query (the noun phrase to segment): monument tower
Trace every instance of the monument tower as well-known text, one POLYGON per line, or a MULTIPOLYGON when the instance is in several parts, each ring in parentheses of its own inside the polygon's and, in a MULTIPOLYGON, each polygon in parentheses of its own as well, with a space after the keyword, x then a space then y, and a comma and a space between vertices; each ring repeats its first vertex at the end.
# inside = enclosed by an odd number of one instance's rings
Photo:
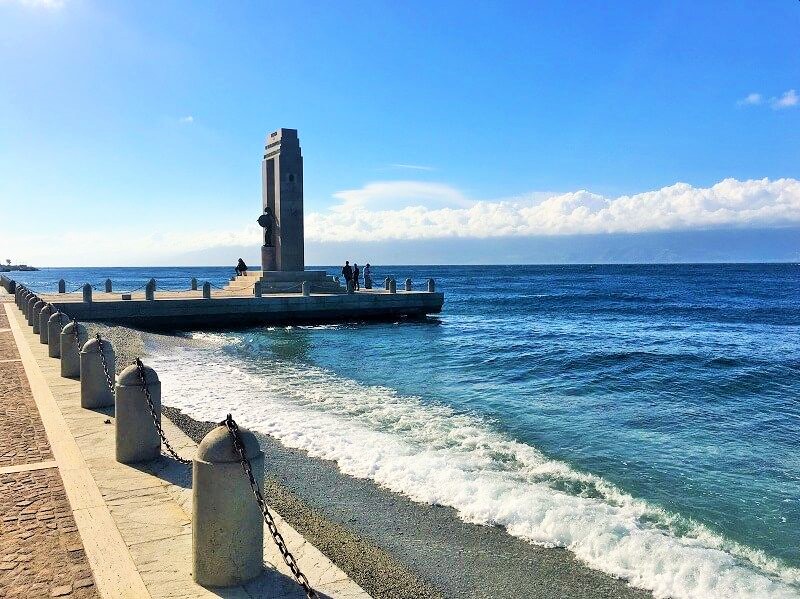
POLYGON ((267 136, 262 164, 262 205, 263 213, 258 222, 265 230, 262 251, 262 265, 263 271, 295 272, 304 270, 303 189, 303 160, 297 130, 281 128, 267 136))
POLYGON ((262 210, 257 222, 264 230, 261 252, 262 260, 261 284, 263 292, 299 291, 303 282, 308 282, 314 291, 339 292, 341 288, 338 282, 323 271, 306 271, 304 261, 303 188, 303 160, 297 130, 281 128, 267 135, 262 163, 262 210))

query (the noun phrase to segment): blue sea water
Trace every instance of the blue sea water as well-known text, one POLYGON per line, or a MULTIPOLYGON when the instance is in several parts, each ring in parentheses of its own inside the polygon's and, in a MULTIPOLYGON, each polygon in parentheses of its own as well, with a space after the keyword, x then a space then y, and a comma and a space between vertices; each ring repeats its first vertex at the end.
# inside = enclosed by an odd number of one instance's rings
MULTIPOLYGON (((443 313, 423 321, 307 327, 265 327, 213 335, 214 351, 196 358, 211 361, 222 351, 226 366, 264 379, 265 389, 286 389, 286 408, 307 410, 296 422, 265 415, 264 426, 286 442, 338 461, 343 471, 370 477, 415 499, 454 505, 467 520, 504 525, 513 534, 544 544, 568 546, 588 563, 667 596, 746 596, 800 594, 800 279, 800 264, 745 265, 415 266, 377 267, 374 278, 410 276, 419 287, 430 276, 447 296, 443 313), (641 527, 730 555, 733 562, 788 586, 779 591, 747 582, 738 587, 711 581, 718 573, 692 574, 690 581, 659 577, 664 564, 645 564, 645 553, 660 551, 651 539, 632 549, 641 527), (366 443, 374 433, 401 444, 408 457, 400 466, 377 454, 369 464, 358 464, 342 447, 316 447, 313 440, 298 441, 312 412, 360 433, 366 443), (479 481, 478 493, 491 489, 480 506, 453 491, 425 495, 435 474, 422 455, 469 473, 463 480, 479 481), (581 527, 600 526, 579 511, 598 508, 620 510, 620 524, 598 532, 590 541, 608 555, 629 543, 616 561, 595 556, 581 527), (569 508, 533 515, 525 502, 557 502, 560 496, 569 508), (534 465, 523 454, 527 447, 544 457, 534 465), (349 389, 340 403, 330 400, 343 387, 349 389), (310 389, 301 396, 292 391, 298 382, 310 389), (535 485, 544 485, 552 495, 536 495, 535 485), (571 522, 561 527, 547 518, 571 522), (625 528, 628 514, 637 521, 625 528)), ((191 276, 223 285, 229 268, 112 269, 56 269, 11 275, 43 291, 63 277, 76 285, 112 278, 118 287, 136 288, 153 275, 161 288, 185 289, 191 276)), ((226 397, 222 386, 215 397, 226 397)))

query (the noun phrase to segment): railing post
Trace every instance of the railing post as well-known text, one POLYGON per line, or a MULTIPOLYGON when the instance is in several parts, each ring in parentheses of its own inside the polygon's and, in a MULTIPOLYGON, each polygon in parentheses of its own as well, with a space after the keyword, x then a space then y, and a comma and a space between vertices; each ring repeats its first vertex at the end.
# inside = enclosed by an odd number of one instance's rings
POLYGON ((191 280, 190 284, 191 290, 196 291, 198 288, 198 284, 197 279, 193 277, 191 280))
POLYGON ((35 304, 40 300, 35 294, 31 294, 31 296, 28 301, 26 305, 25 315, 28 325, 32 326, 33 323, 32 318, 33 309, 35 304))
POLYGON ((46 304, 43 300, 38 300, 33 306, 31 314, 30 323, 32 327, 32 331, 35 335, 39 333, 39 314, 46 304))
POLYGON ((203 285, 202 290, 202 297, 205 299, 210 299, 211 297, 211 286, 209 282, 205 282, 203 285))
POLYGON ((57 311, 48 319, 48 357, 58 358, 61 356, 60 347, 60 337, 64 326, 69 323, 69 319, 63 312, 57 311))
POLYGON ((55 311, 52 305, 48 303, 40 310, 39 317, 39 333, 40 343, 44 345, 48 344, 49 335, 48 326, 49 318, 55 311))
POLYGON ((60 279, 58 282, 58 293, 63 295, 66 291, 66 283, 64 279, 60 279))
MULTIPOLYGON (((160 454, 160 439, 144 392, 138 367, 135 363, 125 368, 120 374, 115 387, 115 426, 116 460, 121 463, 128 464, 157 459, 160 454)), ((143 366, 144 376, 157 418, 161 419, 161 386, 156 372, 148 366, 143 366)))
POLYGON ((92 286, 87 283, 82 286, 82 301, 85 303, 92 303, 92 286))
POLYGON ((435 292, 435 282, 433 278, 429 278, 427 282, 427 290, 430 294, 435 292))
POLYGON ((253 287, 255 297, 262 297, 263 295, 262 286, 262 282, 259 280, 254 283, 254 289, 253 287))
POLYGON ((387 276, 385 279, 384 283, 384 287, 387 291, 389 290, 391 277, 387 276))
POLYGON ((105 284, 105 292, 107 293, 111 293, 112 291, 112 283, 111 279, 106 279, 105 284))
POLYGON ((395 294, 396 292, 396 278, 392 277, 389 282, 389 293, 391 294, 395 294))
POLYGON ((60 336, 60 368, 61 376, 65 378, 80 378, 80 351, 83 345, 87 341, 88 333, 86 327, 80 323, 70 322, 63 327, 60 336), (77 329, 77 341, 76 338, 76 327, 77 329))
POLYGON ((355 290, 355 287, 354 282, 352 279, 347 281, 347 293, 349 294, 353 294, 355 290))
POLYGON ((302 295, 307 297, 310 296, 311 284, 307 281, 303 281, 301 287, 301 291, 302 295))
MULTIPOLYGON (((254 497, 227 428, 221 425, 208 432, 199 445, 193 463, 193 508, 192 523, 193 579, 202 586, 221 587, 241 584, 260 575, 263 568, 263 517, 254 497)), ((258 485, 263 489, 264 467, 264 455, 255 436, 241 427, 239 431, 244 447, 245 455, 251 463, 253 475, 258 485)))
POLYGON ((113 386, 115 373, 115 357, 111 342, 107 340, 94 338, 86 342, 81 349, 80 356, 81 404, 82 408, 93 408, 114 406, 114 396, 108 382, 103 364, 103 357, 113 386))
POLYGON ((405 283, 405 291, 409 292, 412 291, 412 282, 411 278, 406 278, 405 283))
POLYGON ((155 279, 151 278, 145 287, 145 299, 149 301, 154 301, 155 299, 156 282, 155 279))

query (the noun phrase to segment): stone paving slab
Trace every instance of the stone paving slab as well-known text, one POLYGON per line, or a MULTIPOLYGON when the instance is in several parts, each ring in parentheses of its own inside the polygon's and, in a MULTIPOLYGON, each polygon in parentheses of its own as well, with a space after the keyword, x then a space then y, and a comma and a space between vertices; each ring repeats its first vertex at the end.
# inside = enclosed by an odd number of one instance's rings
POLYGON ((9 328, 9 323, 7 318, 4 314, 0 314, 0 330, 7 329, 9 328))
POLYGON ((0 366, 0 467, 41 462, 53 459, 43 424, 32 396, 30 388, 21 362, 2 362, 0 366))
POLYGON ((2 518, 0 529, 0 597, 63 597, 86 599, 98 597, 90 567, 58 472, 55 468, 0 475, 0 511, 2 518))
POLYGON ((12 332, 9 330, 4 331, 0 331, 0 360, 19 358, 19 354, 16 347, 12 332))

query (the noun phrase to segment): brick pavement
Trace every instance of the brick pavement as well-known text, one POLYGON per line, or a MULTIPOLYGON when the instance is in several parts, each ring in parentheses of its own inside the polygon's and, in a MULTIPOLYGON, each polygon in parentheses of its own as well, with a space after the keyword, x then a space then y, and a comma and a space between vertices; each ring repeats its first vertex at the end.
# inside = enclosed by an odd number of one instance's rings
MULTIPOLYGON (((2 360, 18 360, 20 356, 11 332, 0 332, 0 597, 19 598, 67 597, 79 599, 98 597, 91 571, 58 470, 41 463, 54 459, 21 362, 2 362, 2 360), (7 471, 23 469, 27 466, 38 470, 7 471)), ((8 326, 7 320, 2 320, 0 326, 8 326)))

